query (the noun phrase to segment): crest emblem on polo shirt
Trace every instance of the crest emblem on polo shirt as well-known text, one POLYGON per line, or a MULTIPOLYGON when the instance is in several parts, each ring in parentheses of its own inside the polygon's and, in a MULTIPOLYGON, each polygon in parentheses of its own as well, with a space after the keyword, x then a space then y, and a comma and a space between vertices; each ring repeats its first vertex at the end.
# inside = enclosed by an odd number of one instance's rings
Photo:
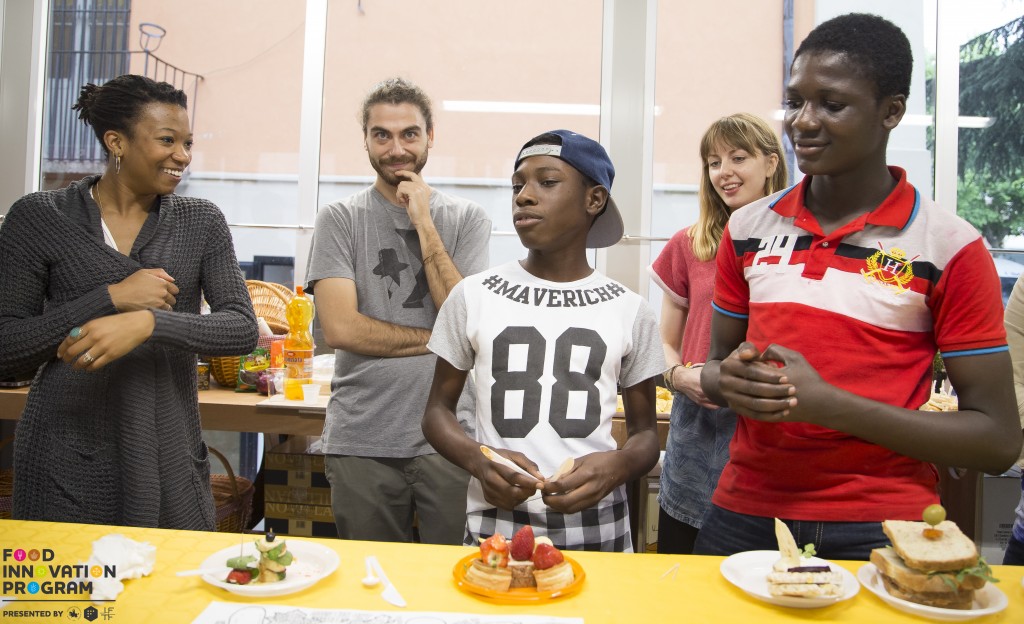
POLYGON ((889 251, 885 251, 883 246, 879 242, 879 250, 866 259, 867 268, 860 271, 866 280, 873 280, 893 290, 898 294, 908 290, 907 285, 913 278, 912 262, 917 256, 907 261, 907 255, 905 251, 897 247, 893 247, 889 251))

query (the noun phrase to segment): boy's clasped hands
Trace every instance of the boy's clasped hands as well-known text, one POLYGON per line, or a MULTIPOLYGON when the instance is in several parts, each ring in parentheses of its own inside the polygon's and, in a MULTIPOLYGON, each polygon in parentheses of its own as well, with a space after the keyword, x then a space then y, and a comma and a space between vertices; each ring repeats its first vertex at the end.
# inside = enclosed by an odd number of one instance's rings
POLYGON ((730 407, 747 417, 765 422, 811 422, 814 411, 811 406, 827 399, 823 396, 815 396, 827 392, 833 387, 823 383, 815 368, 797 351, 775 344, 770 345, 762 353, 751 342, 742 342, 728 357, 721 361, 719 372, 720 391, 730 407))
POLYGON ((537 496, 538 490, 547 506, 562 513, 573 513, 593 506, 611 491, 619 481, 615 480, 615 452, 597 452, 579 458, 567 457, 551 476, 541 474, 537 465, 523 453, 506 449, 497 450, 481 445, 480 450, 485 459, 481 462, 481 470, 475 475, 481 482, 486 500, 500 508, 511 509, 537 496))

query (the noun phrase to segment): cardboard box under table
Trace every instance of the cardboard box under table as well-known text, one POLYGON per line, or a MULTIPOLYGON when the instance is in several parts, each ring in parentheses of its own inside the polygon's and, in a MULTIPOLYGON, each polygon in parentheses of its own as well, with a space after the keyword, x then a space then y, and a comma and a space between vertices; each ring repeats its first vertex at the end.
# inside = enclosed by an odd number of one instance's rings
POLYGON ((279 534, 286 535, 328 537, 338 537, 331 508, 330 487, 324 472, 324 455, 308 451, 319 438, 296 436, 268 451, 265 458, 264 475, 265 526, 279 534))

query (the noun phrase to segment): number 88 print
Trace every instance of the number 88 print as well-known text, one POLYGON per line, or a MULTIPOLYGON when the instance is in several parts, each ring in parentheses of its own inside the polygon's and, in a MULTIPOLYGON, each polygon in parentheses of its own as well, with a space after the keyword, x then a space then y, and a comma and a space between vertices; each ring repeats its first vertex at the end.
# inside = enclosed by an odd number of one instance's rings
MULTIPOLYGON (((504 438, 524 438, 539 424, 544 387, 541 381, 545 366, 547 341, 535 327, 512 326, 504 329, 493 341, 491 404, 492 421, 497 433, 504 438), (506 394, 511 391, 522 391, 521 418, 506 418, 506 394), (513 346, 526 347, 525 370, 510 370, 510 356, 513 346)), ((607 345, 596 331, 590 329, 570 327, 556 339, 551 374, 555 380, 550 389, 548 424, 563 438, 586 438, 598 428, 601 416, 600 393, 597 384, 607 352, 607 345), (570 392, 586 392, 586 400, 582 418, 569 418, 570 392), (582 372, 572 370, 574 346, 590 352, 582 372)))

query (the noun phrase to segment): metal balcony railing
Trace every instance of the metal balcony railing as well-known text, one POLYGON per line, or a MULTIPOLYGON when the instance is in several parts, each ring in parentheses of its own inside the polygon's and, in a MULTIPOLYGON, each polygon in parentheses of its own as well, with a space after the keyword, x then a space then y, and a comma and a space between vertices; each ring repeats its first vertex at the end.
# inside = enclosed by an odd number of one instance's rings
POLYGON ((103 160, 102 150, 91 128, 82 123, 72 109, 83 85, 90 83, 101 84, 119 75, 133 73, 170 83, 187 94, 193 127, 197 109, 198 82, 204 78, 167 62, 154 54, 167 31, 158 25, 145 22, 138 24, 139 35, 138 50, 129 50, 129 27, 131 23, 131 0, 51 0, 50 41, 45 88, 46 107, 43 129, 43 165, 45 171, 91 171, 103 160))
POLYGON ((64 51, 51 54, 51 64, 76 68, 69 72, 48 72, 46 97, 47 103, 47 118, 44 127, 44 160, 69 165, 73 163, 93 163, 104 160, 102 150, 91 128, 80 121, 72 107, 77 100, 81 87, 88 83, 100 84, 123 73, 135 73, 160 81, 167 82, 184 91, 189 97, 190 117, 193 129, 197 112, 198 83, 203 77, 170 64, 148 51, 99 52, 81 51, 64 51))

